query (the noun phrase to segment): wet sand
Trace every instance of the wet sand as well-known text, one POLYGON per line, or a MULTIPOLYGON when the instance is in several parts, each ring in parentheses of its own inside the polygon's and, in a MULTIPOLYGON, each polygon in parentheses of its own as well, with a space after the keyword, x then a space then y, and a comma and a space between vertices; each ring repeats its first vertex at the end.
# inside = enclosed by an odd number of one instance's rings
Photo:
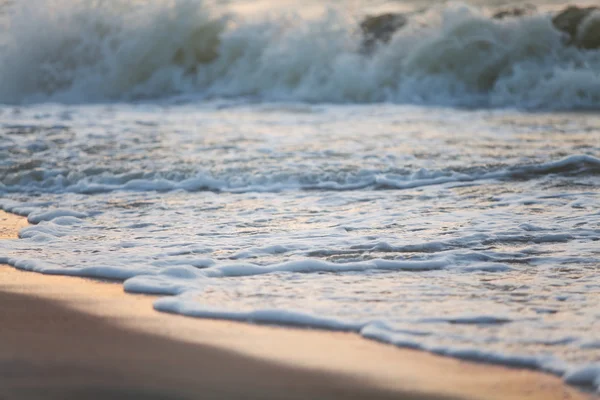
MULTIPOLYGON (((365 340, 355 334, 254 325, 224 321, 201 320, 159 313, 152 309, 153 296, 125 294, 120 284, 70 277, 50 276, 20 271, 8 266, 0 266, 0 399, 324 399, 569 399, 573 400, 599 398, 564 385, 559 378, 533 371, 466 362, 365 340)), ((26 219, 0 211, 0 239, 15 239, 19 228, 26 226, 26 219)))

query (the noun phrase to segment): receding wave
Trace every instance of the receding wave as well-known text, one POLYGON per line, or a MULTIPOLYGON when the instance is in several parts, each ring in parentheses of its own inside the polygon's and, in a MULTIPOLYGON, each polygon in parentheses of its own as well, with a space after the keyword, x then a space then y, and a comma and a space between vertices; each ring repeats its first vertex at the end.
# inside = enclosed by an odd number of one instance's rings
POLYGON ((136 192, 155 191, 165 192, 179 190, 191 192, 206 191, 239 193, 250 192, 277 192, 289 190, 320 190, 347 191, 364 189, 397 190, 452 183, 492 180, 534 179, 541 176, 552 175, 596 175, 600 173, 600 159, 587 155, 573 155, 557 161, 498 167, 473 167, 466 171, 460 171, 449 169, 432 169, 406 170, 402 175, 395 171, 369 171, 358 169, 351 173, 346 172, 290 171, 280 174, 258 173, 252 169, 245 176, 240 174, 216 176, 209 172, 177 171, 179 170, 115 173, 101 169, 75 172, 64 170, 43 169, 34 163, 28 167, 21 165, 14 171, 0 171, 0 177, 4 178, 0 185, 0 192, 76 193, 87 194, 104 193, 116 191, 132 191, 136 192))
MULTIPOLYGON (((408 17, 406 25, 365 52, 365 34, 360 30, 361 10, 328 9, 316 18, 281 13, 258 17, 232 13, 219 4, 193 0, 137 1, 34 0, 15 4, 8 12, 9 22, 3 33, 0 78, 0 102, 13 104, 52 101, 71 103, 155 99, 183 95, 197 99, 246 97, 259 100, 349 103, 387 102, 478 107, 513 107, 537 109, 600 109, 600 49, 573 46, 552 23, 552 15, 540 12, 516 18, 493 19, 488 11, 462 6, 435 7, 408 17)), ((597 12, 585 21, 585 28, 592 31, 600 20, 597 12)))

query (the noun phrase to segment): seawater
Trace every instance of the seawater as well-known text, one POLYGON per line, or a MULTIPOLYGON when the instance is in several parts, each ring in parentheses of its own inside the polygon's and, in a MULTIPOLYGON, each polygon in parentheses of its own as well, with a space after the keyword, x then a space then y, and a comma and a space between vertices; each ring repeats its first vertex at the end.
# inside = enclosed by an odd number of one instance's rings
POLYGON ((462 358, 536 368, 562 375, 570 383, 600 388, 600 51, 569 47, 550 21, 554 4, 538 4, 539 11, 522 18, 497 21, 489 17, 501 4, 380 3, 376 10, 397 7, 410 14, 410 24, 369 54, 363 51, 357 25, 369 10, 354 2, 310 6, 300 14, 290 5, 172 1, 40 1, 8 3, 3 10, 0 74, 0 208, 27 216, 34 225, 21 230, 19 240, 0 242, 0 261, 21 269, 46 273, 122 280, 126 291, 162 295, 155 303, 156 310, 193 316, 355 331, 367 338, 462 358))

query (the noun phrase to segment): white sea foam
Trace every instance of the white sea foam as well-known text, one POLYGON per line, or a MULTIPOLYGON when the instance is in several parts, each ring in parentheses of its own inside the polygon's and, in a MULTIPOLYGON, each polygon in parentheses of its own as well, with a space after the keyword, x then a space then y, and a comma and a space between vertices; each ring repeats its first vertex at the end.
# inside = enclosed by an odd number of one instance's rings
POLYGON ((75 219, 79 219, 87 217, 87 214, 70 210, 58 209, 54 210, 45 212, 37 213, 32 213, 28 215, 28 222, 35 224, 44 221, 49 221, 54 220, 60 218, 60 222, 56 220, 55 223, 64 224, 69 224, 75 219), (65 217, 69 218, 69 217, 74 219, 66 219, 65 217))
POLYGON ((347 322, 330 318, 317 316, 298 311, 287 310, 267 309, 251 311, 252 312, 232 311, 228 311, 220 309, 214 309, 199 307, 197 302, 186 302, 174 297, 169 297, 160 299, 155 301, 154 306, 156 310, 165 312, 174 313, 203 318, 221 319, 261 323, 301 326, 333 330, 352 331, 358 331, 365 324, 358 322, 347 322))
POLYGON ((346 7, 332 8, 308 17, 282 10, 262 17, 233 13, 216 2, 188 0, 166 1, 127 1, 33 0, 26 2, 16 2, 5 34, 0 81, 0 101, 7 103, 26 103, 42 101, 79 102, 125 100, 182 95, 204 98, 224 97, 231 98, 248 97, 274 101, 284 100, 345 103, 386 102, 494 107, 519 107, 543 109, 600 108, 600 50, 579 50, 566 44, 562 34, 551 25, 551 15, 543 13, 518 19, 494 20, 484 11, 463 6, 433 7, 426 13, 411 15, 409 24, 398 32, 389 44, 380 46, 372 55, 362 51, 359 23, 364 11, 346 7))
POLYGON ((522 367, 540 369, 561 374, 565 372, 565 365, 558 360, 550 356, 526 356, 505 354, 473 348, 450 347, 433 345, 421 344, 417 337, 400 332, 396 332, 382 324, 375 323, 364 326, 360 332, 364 337, 392 344, 403 347, 409 347, 429 351, 433 353, 450 356, 467 360, 478 361, 522 367))
MULTIPOLYGON (((45 179, 42 184, 36 177, 39 173, 39 169, 22 171, 15 183, 0 187, 0 192, 29 191, 68 192, 90 194, 106 193, 119 190, 132 191, 168 191, 183 190, 191 192, 200 191, 210 191, 239 193, 250 192, 277 192, 289 190, 325 190, 348 191, 362 189, 408 189, 434 185, 491 180, 537 178, 541 176, 553 174, 597 174, 600 170, 600 159, 589 155, 573 155, 560 160, 546 163, 518 165, 507 168, 487 169, 476 169, 468 173, 449 170, 431 170, 421 169, 416 172, 403 175, 387 173, 383 171, 357 171, 353 175, 343 174, 336 176, 311 175, 299 171, 291 175, 258 176, 254 174, 217 177, 195 173, 185 174, 174 173, 175 180, 162 178, 162 173, 146 172, 149 177, 145 179, 136 178, 136 174, 122 174, 114 175, 109 173, 97 174, 92 171, 92 175, 76 174, 65 176, 59 172, 54 174, 50 170, 48 175, 56 175, 45 179)), ((39 222, 39 217, 34 215, 30 222, 39 222)), ((53 214, 41 218, 55 218, 53 214)))
POLYGON ((259 275, 278 272, 299 272, 303 273, 316 272, 345 272, 375 270, 427 270, 444 268, 450 263, 444 260, 428 261, 414 261, 392 260, 375 259, 367 262, 346 263, 342 264, 338 263, 330 263, 317 260, 306 260, 289 262, 266 267, 249 264, 229 265, 208 269, 203 272, 210 277, 218 277, 227 276, 229 277, 259 275))
POLYGON ((172 296, 158 301, 156 309, 194 316, 350 330, 374 339, 457 357, 543 369, 565 377, 574 384, 594 385, 600 352, 595 326, 599 319, 598 263, 600 163, 600 119, 596 113, 531 113, 515 110, 471 110, 389 104, 343 105, 272 102, 254 104, 240 99, 190 103, 184 96, 160 103, 81 105, 41 104, 0 108, 0 208, 27 216, 34 225, 21 229, 19 240, 0 241, 0 262, 37 272, 121 280, 126 291, 172 296))

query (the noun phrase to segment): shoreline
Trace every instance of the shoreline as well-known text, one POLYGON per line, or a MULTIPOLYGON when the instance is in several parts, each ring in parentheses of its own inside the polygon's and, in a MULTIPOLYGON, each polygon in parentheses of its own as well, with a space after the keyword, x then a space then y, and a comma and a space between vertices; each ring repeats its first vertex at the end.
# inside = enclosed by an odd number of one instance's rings
MULTIPOLYGON (((597 395, 584 393, 563 383, 561 378, 535 371, 464 361, 366 340, 353 333, 246 324, 241 322, 198 319, 156 312, 151 306, 155 296, 126 294, 120 284, 73 277, 53 276, 21 271, 9 266, 0 266, 0 333, 0 399, 71 398, 195 398, 284 398, 509 399, 598 399, 597 395)), ((0 239, 15 239, 19 229, 27 225, 26 218, 0 211, 0 239)))

